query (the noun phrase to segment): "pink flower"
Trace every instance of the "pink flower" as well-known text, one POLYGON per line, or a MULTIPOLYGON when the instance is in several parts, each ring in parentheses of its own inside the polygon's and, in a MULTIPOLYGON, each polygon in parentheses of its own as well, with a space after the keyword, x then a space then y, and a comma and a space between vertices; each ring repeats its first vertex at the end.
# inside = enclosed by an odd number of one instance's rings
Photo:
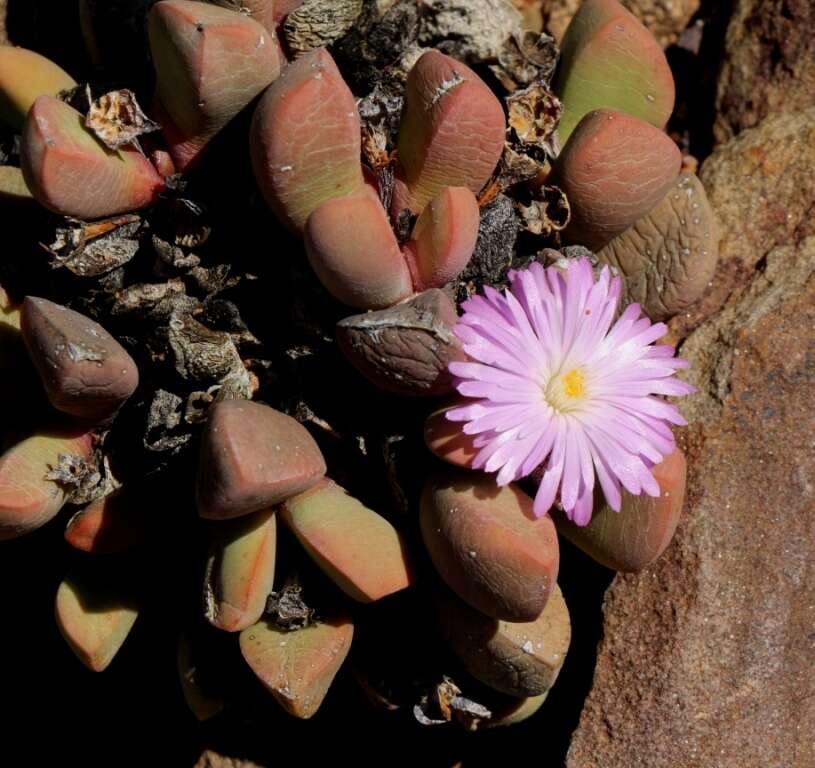
POLYGON ((510 272, 511 288, 502 294, 491 288, 467 301, 455 331, 472 361, 450 363, 459 393, 475 400, 447 412, 449 420, 465 422, 463 432, 475 436, 474 445, 480 449, 473 461, 474 468, 497 473, 498 486, 528 476, 540 468, 542 475, 533 510, 540 517, 551 508, 559 491, 562 508, 576 524, 585 525, 591 519, 595 473, 609 506, 620 511, 621 486, 631 493, 658 496, 661 491, 650 469, 676 448, 670 424, 686 424, 675 406, 665 401, 660 395, 683 395, 694 391, 692 386, 674 377, 675 370, 687 367, 687 362, 674 357, 674 347, 652 344, 667 331, 664 324, 652 324, 636 304, 629 305, 612 327, 612 321, 621 291, 621 279, 611 277, 606 266, 595 283, 590 262, 586 258, 570 261, 565 275, 559 269, 534 263, 527 269, 510 272))

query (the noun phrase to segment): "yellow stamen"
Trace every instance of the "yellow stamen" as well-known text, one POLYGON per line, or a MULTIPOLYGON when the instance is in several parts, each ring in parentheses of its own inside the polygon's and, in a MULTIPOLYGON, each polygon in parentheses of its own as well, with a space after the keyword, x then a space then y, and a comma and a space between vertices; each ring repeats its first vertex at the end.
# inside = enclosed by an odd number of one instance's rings
POLYGON ((584 378, 582 372, 577 368, 568 372, 563 378, 564 392, 568 397, 575 398, 582 396, 584 392, 584 378))

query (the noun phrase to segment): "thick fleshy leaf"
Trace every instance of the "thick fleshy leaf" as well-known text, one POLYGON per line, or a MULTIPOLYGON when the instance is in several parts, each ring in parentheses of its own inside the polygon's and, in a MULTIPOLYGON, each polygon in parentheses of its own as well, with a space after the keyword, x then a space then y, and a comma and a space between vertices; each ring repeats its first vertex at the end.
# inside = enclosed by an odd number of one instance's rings
POLYGON ((465 398, 458 398, 433 412, 427 417, 424 427, 424 439, 427 446, 437 457, 453 465, 467 469, 472 469, 472 462, 479 450, 473 443, 474 436, 465 434, 462 430, 462 423, 450 421, 446 416, 447 411, 453 408, 460 407, 469 401, 465 398))
POLYGON ((493 710, 493 717, 478 724, 479 729, 488 729, 513 725, 523 722, 537 713, 545 702, 549 692, 537 696, 513 700, 508 706, 499 710, 493 710))
POLYGON ((211 543, 204 581, 204 612, 207 619, 213 626, 229 632, 240 631, 256 623, 264 612, 267 598, 273 587, 276 550, 276 520, 273 507, 237 519, 212 523, 209 531, 211 543))
POLYGON ((398 141, 398 153, 401 177, 394 194, 393 209, 396 214, 405 207, 418 214, 445 186, 466 187, 476 195, 489 179, 503 152, 505 133, 505 117, 500 102, 481 79, 465 65, 433 49, 421 56, 408 75, 398 141))
POLYGON ((0 202, 7 203, 29 203, 34 201, 34 198, 25 182, 21 169, 13 166, 0 166, 0 202))
POLYGON ((411 237, 405 248, 413 276, 414 288, 418 290, 441 287, 457 277, 467 265, 472 255, 478 235, 480 221, 478 204, 473 193, 465 187, 445 187, 435 195, 420 215, 414 227, 411 237))
POLYGON ((289 714, 304 719, 312 717, 318 710, 350 649, 353 633, 353 625, 348 617, 327 620, 295 631, 283 630, 270 623, 262 621, 243 631, 239 637, 242 655, 257 677, 289 714))
POLYGON ((42 298, 27 296, 22 304, 22 333, 30 356, 40 375, 49 400, 55 408, 78 418, 98 422, 113 416, 138 386, 138 370, 134 361, 119 343, 100 325, 84 315, 42 298))
POLYGON ((319 448, 307 430, 294 419, 263 404, 241 400, 226 400, 212 405, 202 437, 197 486, 197 503, 200 517, 218 519, 237 517, 265 509, 309 488, 325 474, 326 466, 319 448))
POLYGON ((321 48, 305 54, 288 66, 262 97, 253 118, 250 141, 255 176, 266 201, 281 221, 291 228, 301 230, 312 212, 328 200, 361 191, 364 184, 360 155, 361 150, 360 121, 355 100, 329 53, 321 48))
POLYGON ((584 527, 577 526, 557 512, 554 517, 559 533, 602 564, 615 570, 629 572, 641 570, 656 560, 668 546, 675 532, 684 502, 686 475, 686 463, 683 453, 678 449, 653 468, 653 474, 659 484, 660 496, 656 498, 644 494, 635 496, 623 490, 621 509, 619 514, 601 501, 597 506, 588 525, 584 527))
POLYGON ((186 631, 179 636, 176 659, 179 678, 185 701, 197 720, 202 721, 208 720, 218 714, 224 709, 225 701, 217 695, 213 695, 201 682, 201 671, 199 654, 201 650, 199 641, 201 637, 190 631, 186 631))
POLYGON ((431 479, 425 487, 421 501, 420 521, 423 540, 436 569, 448 585, 467 603, 489 616, 515 622, 533 621, 542 613, 556 582, 559 562, 559 549, 554 526, 549 516, 534 518, 532 499, 513 485, 498 488, 493 477, 480 473, 451 472, 431 479))
POLYGON ((0 540, 15 538, 38 528, 50 521, 60 510, 65 503, 66 488, 55 480, 47 479, 47 475, 59 466, 61 455, 76 456, 84 460, 90 458, 92 451, 92 436, 83 430, 76 429, 69 431, 41 431, 8 449, 0 458, 0 540))
POLYGON ((411 276, 385 212, 376 194, 366 186, 357 193, 331 199, 323 203, 309 216, 305 229, 305 244, 310 263, 326 289, 341 302, 362 309, 386 307, 409 296, 412 292, 411 276))
POLYGON ((540 616, 532 622, 510 622, 497 620, 477 611, 451 594, 439 596, 436 608, 437 621, 446 640, 472 676, 496 690, 509 695, 521 697, 538 696, 547 692, 554 684, 565 659, 571 639, 571 628, 568 610, 559 588, 556 584, 551 596, 540 616))
POLYGON ((37 98, 43 95, 56 96, 61 91, 75 87, 77 84, 73 78, 53 62, 37 53, 23 48, 4 45, 0 47, 0 119, 16 132, 21 130, 27 113, 37 98))
POLYGON ((82 115, 64 102, 49 96, 39 96, 30 109, 23 128, 21 150, 21 167, 27 185, 38 203, 58 214, 85 219, 100 218, 143 208, 155 202, 165 184, 147 158, 134 148, 108 149, 85 128, 82 115))
POLYGON ((146 534, 146 521, 148 500, 142 498, 130 488, 123 488, 92 502, 73 516, 66 527, 65 538, 68 543, 80 551, 99 553, 114 553, 126 551, 138 546, 144 541, 146 534))
POLYGON ((228 9, 191 0, 162 0, 151 8, 149 19, 149 39, 157 75, 157 97, 169 122, 162 120, 174 162, 180 171, 187 169, 217 133, 238 114, 280 74, 281 64, 275 39, 264 26, 246 15, 228 9))
POLYGON ((38 377, 28 357, 20 328, 21 322, 21 304, 12 301, 4 289, 0 285, 0 396, 7 402, 15 402, 16 409, 21 412, 25 403, 38 388, 38 377))
POLYGON ((286 501, 280 511, 282 519, 322 570, 349 596, 360 602, 372 602, 408 587, 413 582, 413 571, 403 539, 393 526, 384 518, 364 505, 331 480, 325 479, 315 487, 286 501))
POLYGON ((681 164, 681 154, 675 143, 663 132, 648 123, 620 112, 597 110, 586 115, 572 135, 555 163, 550 181, 566 193, 571 209, 571 221, 564 233, 567 240, 597 250, 644 216, 658 204, 675 183, 681 164))
POLYGON ((561 141, 565 142, 585 115, 597 109, 614 109, 641 119, 659 128, 664 127, 673 109, 675 94, 673 77, 661 46, 636 17, 615 0, 584 0, 568 27, 561 45, 561 57, 553 87, 565 106, 558 130, 561 141))
POLYGON ((457 320, 457 311, 451 299, 440 289, 432 289, 387 309, 353 316, 338 322, 336 333, 338 342, 345 356, 360 373, 377 386, 404 395, 440 395, 452 390, 452 378, 446 366, 452 361, 466 359, 459 340, 452 332, 457 320))
POLYGON ((597 255, 600 260, 618 268, 625 277, 625 297, 628 302, 637 302, 652 320, 664 320, 684 310, 700 298, 710 283, 718 261, 719 237, 716 217, 699 179, 693 174, 681 174, 660 202, 649 213, 603 247, 597 255))
POLYGON ((125 641, 137 618, 139 610, 138 604, 131 594, 132 588, 122 582, 121 574, 97 564, 93 569, 87 564, 83 568, 72 573, 61 582, 56 594, 55 614, 58 628, 71 649, 83 664, 93 671, 101 672, 107 668, 125 641))

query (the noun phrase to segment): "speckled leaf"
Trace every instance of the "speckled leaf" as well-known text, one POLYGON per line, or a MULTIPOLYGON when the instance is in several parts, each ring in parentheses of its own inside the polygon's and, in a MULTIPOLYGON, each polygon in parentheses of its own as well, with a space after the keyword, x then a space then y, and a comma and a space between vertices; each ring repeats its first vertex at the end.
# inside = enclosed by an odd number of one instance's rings
POLYGON ((133 393, 138 385, 138 370, 133 360, 120 344, 100 325, 84 315, 42 298, 27 296, 23 303, 22 314, 22 333, 30 356, 40 375, 49 400, 55 408, 79 418, 97 422, 112 416, 133 393))
POLYGON ((71 649, 83 664, 91 670, 99 672, 107 668, 125 641, 137 618, 139 609, 137 603, 130 594, 131 589, 123 584, 115 571, 100 567, 94 568, 86 567, 72 573, 62 581, 57 590, 55 612, 58 628, 71 649))
POLYGON ((450 421, 446 416, 447 411, 455 407, 459 407, 466 402, 467 398, 456 398, 455 400, 434 411, 427 417, 424 427, 424 441, 427 446, 436 456, 452 465, 468 469, 472 469, 472 461, 479 450, 473 444, 474 436, 465 434, 462 430, 462 423, 450 421))
POLYGON ((559 588, 556 584, 550 598, 540 616, 532 622, 511 622, 496 620, 477 611, 451 594, 440 594, 436 606, 436 615, 442 634, 472 676, 496 690, 509 695, 521 697, 538 696, 547 692, 553 686, 563 664, 571 639, 571 628, 568 610, 559 588))
POLYGON ((25 182, 21 169, 13 166, 0 166, 0 202, 7 203, 30 203, 34 201, 34 198, 25 182))
POLYGON ((196 494, 199 513, 204 518, 221 519, 241 516, 270 507, 314 485, 325 473, 325 462, 316 443, 306 429, 293 418, 263 404, 241 400, 224 400, 212 406, 202 435, 196 494))
POLYGON ((693 174, 682 174, 660 203, 645 216, 615 238, 598 252, 599 260, 617 267, 625 276, 625 300, 638 302, 649 317, 656 321, 664 320, 682 311, 699 299, 712 279, 718 259, 719 237, 716 218, 699 179, 693 174))
POLYGON ((422 212, 414 226, 410 241, 404 247, 410 265, 415 289, 440 288, 457 277, 466 267, 472 255, 478 234, 480 220, 478 204, 472 192, 464 187, 445 187, 435 195, 422 212))
POLYGON ((104 553, 114 553, 126 551, 138 546, 145 541, 147 506, 151 501, 141 498, 131 489, 122 488, 93 502, 73 515, 66 528, 65 535, 66 541, 77 549, 87 552, 104 553))
POLYGON ((451 588, 470 605, 489 616, 514 622, 533 621, 541 614, 555 585, 559 562, 559 550, 554 525, 548 516, 534 518, 531 499, 514 485, 498 488, 493 477, 482 473, 451 472, 431 478, 426 485, 421 500, 420 521, 423 540, 436 569, 451 588))

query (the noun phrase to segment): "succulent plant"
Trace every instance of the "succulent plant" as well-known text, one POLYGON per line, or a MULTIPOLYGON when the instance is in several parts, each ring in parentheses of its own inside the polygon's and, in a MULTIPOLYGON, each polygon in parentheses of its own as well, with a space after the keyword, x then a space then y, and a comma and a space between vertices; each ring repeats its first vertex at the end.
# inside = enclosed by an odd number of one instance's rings
POLYGON ((105 568, 84 568, 70 574, 62 581, 57 590, 55 608, 57 626, 71 649, 83 664, 93 671, 100 672, 107 668, 126 639, 138 616, 138 603, 130 593, 133 589, 123 582, 120 574, 105 568))
POLYGON ((408 78, 399 136, 398 165, 391 214, 397 218, 404 209, 419 216, 406 243, 400 248, 379 198, 366 181, 360 161, 360 120, 354 99, 329 53, 321 48, 302 55, 265 94, 255 114, 252 131, 252 154, 256 177, 268 204, 288 227, 304 231, 308 259, 327 290, 343 303, 362 309, 383 308, 409 297, 413 292, 445 285, 464 269, 474 248, 478 230, 478 209, 474 194, 485 186, 503 150, 504 118, 500 103, 480 78, 466 66, 433 50, 419 57, 408 78), (311 136, 303 136, 298 126, 308 123, 323 126, 311 136), (462 151, 470 157, 467 165, 457 162, 462 151))
POLYGON ((146 506, 148 502, 145 496, 129 488, 120 488, 105 496, 96 499, 73 515, 66 526, 65 540, 75 548, 81 551, 103 554, 110 554, 128 551, 137 547, 145 541, 147 534, 147 515, 146 506))
POLYGON ((157 73, 157 99, 165 116, 163 126, 176 167, 182 171, 192 164, 215 135, 279 75, 281 63, 276 42, 267 29, 249 17, 222 8, 188 0, 162 0, 152 7, 149 16, 150 45, 157 73))
POLYGON ((78 84, 71 76, 50 60, 33 51, 21 48, 4 45, 0 47, 0 119, 18 132, 22 127, 27 113, 38 97, 45 95, 55 97, 62 91, 74 88, 78 84))
POLYGON ((535 519, 532 513, 532 500, 517 487, 497 488, 491 478, 480 473, 443 475, 428 481, 422 496, 420 518, 423 541, 436 569, 448 585, 465 601, 488 616, 514 622, 533 621, 542 613, 556 584, 559 561, 559 547, 553 523, 549 517, 535 519))
POLYGON ((570 23, 561 45, 561 58, 555 80, 555 91, 565 105, 559 128, 561 140, 566 141, 585 115, 598 109, 617 110, 647 122, 660 129, 664 127, 673 110, 675 95, 674 83, 670 68, 660 45, 642 24, 616 0, 585 0, 570 23))
POLYGON ((115 339, 97 323, 75 311, 38 297, 27 296, 22 306, 21 327, 24 340, 30 356, 42 379, 50 402, 57 409, 81 419, 98 422, 112 416, 133 393, 138 385, 138 370, 133 360, 115 339))
POLYGON ((261 404, 239 400, 228 400, 216 404, 211 410, 201 444, 197 490, 198 510, 202 517, 214 519, 233 518, 271 507, 309 488, 319 481, 326 469, 323 457, 310 434, 293 418, 261 404))
POLYGON ((82 115, 70 106, 54 97, 43 95, 36 99, 28 112, 22 134, 22 170, 26 183, 37 201, 50 210, 63 215, 87 219, 100 218, 143 208, 155 202, 165 184, 150 162, 136 148, 126 147, 112 152, 85 128, 82 115))
MULTIPOLYGON (((43 390, 52 407, 43 426, 8 432, 0 466, 0 540, 43 527, 67 504, 65 539, 77 564, 56 590, 56 621, 70 648, 92 671, 107 668, 130 632, 144 599, 132 587, 141 559, 155 557, 158 570, 182 555, 167 543, 177 534, 199 593, 188 596, 198 622, 185 622, 176 655, 184 697, 201 721, 254 705, 243 680, 206 685, 203 657, 217 667, 236 657, 290 715, 306 719, 316 714, 353 646, 353 674, 374 703, 428 723, 459 722, 471 730, 518 723, 539 711, 560 672, 571 638, 569 613, 558 584, 561 534, 610 569, 639 571, 663 554, 677 525, 684 498, 685 462, 680 450, 653 466, 654 498, 623 490, 619 514, 611 509, 616 484, 603 477, 589 525, 577 526, 562 513, 594 467, 583 464, 536 518, 529 479, 491 475, 508 456, 500 441, 501 411, 455 420, 492 383, 497 403, 518 383, 488 379, 504 351, 529 369, 536 275, 579 304, 574 264, 593 296, 618 290, 603 262, 624 276, 623 303, 639 302, 652 320, 666 320, 698 300, 713 275, 717 249, 716 223, 697 177, 680 173, 682 154, 663 129, 673 107, 673 82, 661 48, 617 0, 585 0, 568 31, 557 70, 554 42, 538 35, 462 39, 467 4, 432 3, 421 15, 412 0, 359 4, 358 29, 331 29, 329 53, 320 34, 291 36, 329 3, 293 0, 145 0, 125 10, 151 49, 157 84, 150 115, 163 129, 139 143, 146 116, 123 90, 82 106, 81 94, 56 96, 75 81, 38 53, 0 48, 0 118, 21 134, 20 153, 0 168, 0 206, 14 202, 36 226, 52 228, 2 266, 16 301, 0 288, 0 375, 16 382, 6 399, 23 404, 21 389, 43 390), (362 667, 369 648, 363 636, 376 626, 410 637, 410 661, 386 659, 389 673, 413 676, 397 697, 362 667), (171 521, 152 517, 169 488, 182 511, 171 521), (108 130, 128 137, 114 149, 89 116, 96 109, 108 130), (482 304, 481 325, 458 315, 465 298, 482 304), (508 282, 525 281, 528 292, 499 294, 508 282), (446 402, 420 400, 457 390, 461 394, 446 402), (39 384, 20 387, 28 368, 39 384)), ((101 4, 82 0, 85 38, 102 73, 135 73, 114 63, 100 44, 101 4)), ((582 393, 585 383, 578 369, 555 380, 561 400, 582 393)), ((624 308, 622 324, 662 333, 624 308)), ((659 423, 660 446, 673 439, 659 423)), ((504 7, 501 24, 519 18, 504 7)), ((342 24, 357 6, 344 3, 342 24)), ((579 450, 564 437, 563 453, 579 450)))

